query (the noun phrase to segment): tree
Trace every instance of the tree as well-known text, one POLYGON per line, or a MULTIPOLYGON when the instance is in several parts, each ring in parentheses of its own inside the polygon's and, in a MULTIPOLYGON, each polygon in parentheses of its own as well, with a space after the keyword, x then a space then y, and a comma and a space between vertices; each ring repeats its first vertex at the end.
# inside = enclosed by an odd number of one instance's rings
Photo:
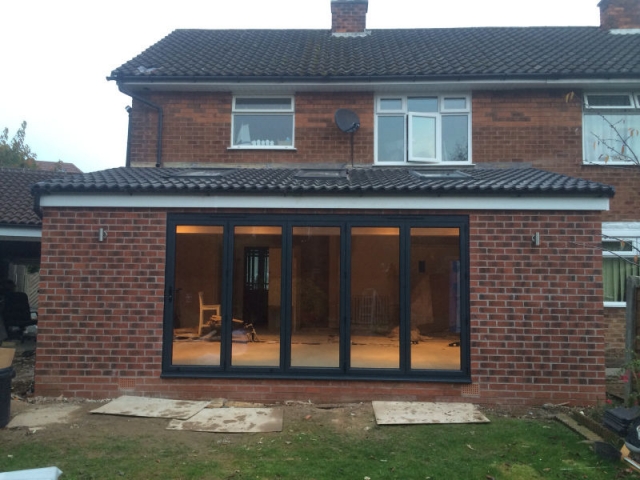
POLYGON ((9 141, 9 129, 5 127, 3 131, 0 135, 0 167, 27 168, 36 168, 35 160, 37 156, 25 142, 25 133, 27 125, 26 121, 23 121, 13 138, 9 141))

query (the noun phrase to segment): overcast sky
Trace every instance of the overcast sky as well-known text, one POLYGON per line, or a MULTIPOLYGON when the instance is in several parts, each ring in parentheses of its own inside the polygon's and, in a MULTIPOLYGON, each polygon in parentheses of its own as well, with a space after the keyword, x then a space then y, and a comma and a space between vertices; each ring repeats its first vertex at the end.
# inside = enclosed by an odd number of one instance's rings
MULTIPOLYGON (((85 172, 123 166, 125 161, 127 118, 125 107, 131 103, 130 98, 118 92, 115 82, 105 81, 110 72, 177 28, 305 28, 330 29, 330 0, 118 0, 104 1, 40 0, 3 1, 1 8, 0 46, 2 50, 0 68, 0 130, 7 126, 11 138, 22 121, 27 120, 26 142, 41 160, 72 162, 85 172)), ((367 28, 431 28, 435 27, 572 25, 595 26, 599 24, 598 0, 369 0, 367 28)))

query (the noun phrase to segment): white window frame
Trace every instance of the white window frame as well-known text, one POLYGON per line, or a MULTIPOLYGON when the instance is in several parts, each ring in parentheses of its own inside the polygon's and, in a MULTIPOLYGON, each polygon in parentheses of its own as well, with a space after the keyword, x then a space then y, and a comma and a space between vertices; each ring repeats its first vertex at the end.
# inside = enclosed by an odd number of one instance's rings
MULTIPOLYGON (((604 116, 608 114, 621 116, 628 115, 632 115, 640 117, 640 92, 622 91, 609 91, 603 92, 589 92, 584 94, 583 105, 583 164, 588 165, 631 165, 631 161, 620 160, 609 158, 605 159, 603 158, 589 159, 587 153, 594 149, 594 144, 597 140, 594 136, 592 132, 587 131, 586 124, 587 117, 591 115, 604 116), (591 105, 589 99, 594 96, 626 96, 629 100, 629 105, 625 106, 613 105, 591 105)), ((635 154, 640 155, 639 151, 635 154)))
POLYGON ((471 94, 465 93, 442 94, 422 93, 424 94, 388 95, 377 95, 375 99, 374 138, 374 164, 379 165, 403 165, 419 163, 425 164, 450 165, 467 165, 472 163, 472 125, 471 94), (387 116, 398 116, 403 114, 405 118, 404 139, 404 161, 380 161, 378 150, 378 138, 379 118, 387 116), (467 130, 468 148, 466 161, 443 161, 442 118, 449 115, 456 116, 462 114, 467 115, 467 130), (411 120, 415 117, 436 117, 436 158, 422 158, 413 155, 411 137, 411 120), (408 112, 408 98, 422 98, 429 97, 437 98, 438 106, 438 112, 408 112), (464 97, 467 107, 461 109, 445 108, 445 99, 455 99, 464 97), (381 101, 392 99, 401 100, 402 109, 382 109, 381 101))
POLYGON ((234 95, 232 101, 231 130, 230 149, 244 149, 277 150, 295 150, 295 97, 292 95, 275 95, 271 96, 259 95, 234 95), (237 132, 235 132, 235 116, 244 114, 261 115, 261 114, 270 115, 275 115, 290 116, 292 120, 291 140, 290 145, 264 144, 236 145, 233 140, 236 139, 237 132), (236 105, 237 99, 252 99, 256 100, 267 99, 290 99, 290 107, 285 109, 264 108, 238 109, 236 105))
MULTIPOLYGON (((602 228, 602 241, 610 241, 621 240, 632 245, 631 251, 623 251, 603 250, 603 258, 617 258, 622 257, 629 258, 633 258, 640 255, 640 222, 604 222, 602 228)), ((603 301, 604 307, 617 308, 622 308, 626 307, 626 302, 603 301)), ((604 287, 604 277, 603 279, 603 289, 604 287)))

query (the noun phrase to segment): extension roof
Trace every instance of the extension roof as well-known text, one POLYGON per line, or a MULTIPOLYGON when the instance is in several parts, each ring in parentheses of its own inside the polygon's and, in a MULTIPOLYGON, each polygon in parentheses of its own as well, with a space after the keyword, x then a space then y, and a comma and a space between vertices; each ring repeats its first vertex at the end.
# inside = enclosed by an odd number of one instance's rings
POLYGON ((329 30, 210 30, 188 29, 176 30, 142 53, 113 71, 109 79, 121 82, 200 81, 217 82, 268 81, 295 82, 316 81, 333 82, 358 81, 527 80, 598 79, 604 80, 638 78, 640 74, 640 34, 620 34, 595 27, 477 27, 473 28, 408 29, 367 30, 363 35, 332 35, 329 30))
POLYGON ((440 169, 397 167, 382 168, 378 167, 303 169, 299 167, 225 168, 140 168, 122 167, 43 181, 33 186, 32 193, 37 197, 47 194, 91 194, 206 195, 256 194, 261 196, 307 194, 342 196, 392 196, 398 194, 410 194, 428 196, 445 196, 449 195, 473 197, 488 196, 511 197, 515 195, 539 196, 612 197, 615 189, 608 185, 527 167, 440 169))

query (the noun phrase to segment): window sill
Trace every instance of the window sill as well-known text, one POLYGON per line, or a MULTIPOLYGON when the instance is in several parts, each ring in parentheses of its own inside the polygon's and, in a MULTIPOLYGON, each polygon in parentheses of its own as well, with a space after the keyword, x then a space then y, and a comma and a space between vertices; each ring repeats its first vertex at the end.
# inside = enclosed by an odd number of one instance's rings
POLYGON ((393 162, 380 162, 378 161, 373 164, 373 166, 393 166, 420 167, 434 167, 436 168, 441 167, 464 166, 469 166, 474 164, 470 161, 464 162, 441 162, 415 161, 393 162))
POLYGON ((269 151, 273 150, 288 151, 297 151, 296 147, 290 146, 279 146, 275 145, 263 146, 257 146, 252 145, 248 146, 238 146, 228 147, 227 150, 235 150, 233 151, 242 150, 242 151, 249 150, 254 150, 263 151, 267 150, 269 151))
POLYGON ((617 302, 605 301, 604 303, 604 307, 607 308, 626 308, 626 302, 617 302))
POLYGON ((617 166, 615 167, 623 166, 627 166, 636 167, 639 165, 631 161, 625 162, 617 162, 613 161, 607 162, 593 162, 583 161, 582 165, 585 166, 606 167, 610 167, 617 166))

